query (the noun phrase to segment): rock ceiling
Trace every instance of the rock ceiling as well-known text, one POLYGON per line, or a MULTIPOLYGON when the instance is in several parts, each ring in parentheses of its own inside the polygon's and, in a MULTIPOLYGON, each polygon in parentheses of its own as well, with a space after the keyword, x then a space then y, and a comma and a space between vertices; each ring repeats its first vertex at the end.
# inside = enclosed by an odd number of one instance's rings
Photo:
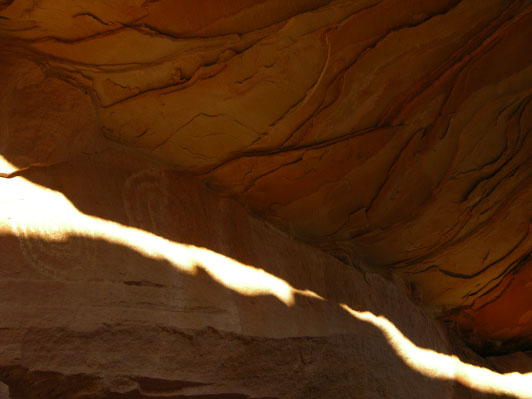
POLYGON ((532 327, 532 33, 532 2, 525 0, 338 1, 316 0, 276 0, 192 1, 0 0, 1 63, 4 97, 2 109, 9 133, 0 141, 2 154, 19 168, 58 163, 77 153, 98 150, 98 136, 179 171, 195 173, 212 189, 237 198, 253 212, 275 224, 291 236, 314 244, 359 269, 398 274, 411 282, 428 311, 452 321, 484 351, 531 346, 532 327))

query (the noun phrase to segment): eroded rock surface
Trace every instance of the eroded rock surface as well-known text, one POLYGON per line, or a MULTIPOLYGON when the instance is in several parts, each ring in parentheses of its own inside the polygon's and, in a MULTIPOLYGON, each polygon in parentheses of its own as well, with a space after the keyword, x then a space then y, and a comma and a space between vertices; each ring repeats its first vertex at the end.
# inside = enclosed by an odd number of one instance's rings
MULTIPOLYGON (((254 213, 274 223, 290 237, 303 240, 360 269, 399 275, 413 284, 415 295, 430 313, 452 321, 476 349, 491 354, 529 348, 532 343, 532 288, 531 281, 532 223, 532 52, 527 51, 532 35, 532 2, 526 0, 400 1, 272 1, 190 2, 125 0, 118 2, 96 1, 0 1, 0 84, 2 88, 0 115, 0 154, 5 160, 1 175, 15 180, 23 177, 64 194, 80 211, 107 220, 128 224, 177 241, 183 240, 218 251, 228 249, 201 243, 209 229, 194 233, 198 243, 183 232, 174 215, 188 208, 177 187, 188 193, 188 185, 166 177, 177 172, 197 174, 211 189, 235 197, 254 213), (166 166, 122 166, 144 157, 166 166), (86 192, 103 191, 107 196, 95 199, 86 192)), ((85 247, 87 239, 73 239, 72 245, 85 247)), ((43 247, 39 239, 31 239, 25 245, 43 247)), ((318 268, 311 275, 335 276, 318 268)), ((33 256, 38 260, 50 256, 47 251, 33 256)), ((35 376, 29 368, 15 372, 35 376)), ((65 259, 65 273, 73 266, 65 259)), ((249 264, 261 263, 258 254, 249 264)))
POLYGON ((444 326, 427 317, 408 297, 407 288, 398 281, 390 282, 375 274, 364 274, 315 248, 294 241, 263 222, 249 216, 247 211, 232 200, 216 197, 189 178, 110 148, 93 154, 83 154, 55 165, 30 167, 0 179, 2 219, 0 290, 0 379, 9 385, 12 399, 51 398, 300 398, 405 397, 467 398, 484 396, 469 387, 476 382, 463 376, 457 367, 447 379, 432 378, 438 370, 404 346, 404 339, 371 322, 372 318, 391 325, 419 348, 428 349, 447 359, 459 354, 459 364, 468 363, 497 370, 493 363, 457 346, 444 326), (370 314, 369 319, 353 317, 343 306, 370 314))

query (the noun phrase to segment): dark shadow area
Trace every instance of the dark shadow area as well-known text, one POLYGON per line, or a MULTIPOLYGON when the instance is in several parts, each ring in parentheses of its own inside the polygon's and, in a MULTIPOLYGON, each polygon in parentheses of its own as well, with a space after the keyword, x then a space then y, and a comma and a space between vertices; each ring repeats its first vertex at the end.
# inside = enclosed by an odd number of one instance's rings
MULTIPOLYGON (((410 317, 404 317, 405 313, 412 312, 414 319, 424 319, 422 311, 410 301, 398 302, 389 299, 386 307, 381 306, 371 298, 378 296, 380 291, 391 289, 389 284, 376 275, 369 273, 365 276, 319 250, 287 237, 266 223, 250 216, 244 206, 229 198, 218 197, 192 176, 166 169, 144 160, 136 159, 124 151, 110 149, 102 153, 90 155, 81 155, 74 160, 43 168, 37 167, 22 171, 16 175, 34 183, 61 193, 82 213, 143 230, 174 242, 204 247, 238 261, 266 271, 284 280, 297 289, 310 290, 325 298, 354 307, 359 303, 373 304, 368 310, 375 314, 382 314, 390 320, 407 336, 419 346, 430 348, 442 353, 451 354, 451 349, 447 347, 434 347, 431 337, 442 332, 433 328, 425 334, 417 328, 410 317), (344 279, 345 272, 351 277, 348 281, 344 279)), ((465 360, 486 367, 490 364, 471 352, 465 360)), ((406 287, 397 287, 389 297, 396 295, 405 298, 406 287)))
MULTIPOLYGON (((41 398, 191 398, 267 398, 303 397, 308 398, 377 397, 391 393, 396 397, 411 397, 412 392, 466 392, 465 398, 472 397, 467 389, 456 383, 430 379, 411 369, 396 354, 378 328, 358 320, 339 310, 337 304, 296 295, 294 306, 289 307, 271 295, 245 296, 228 289, 200 270, 195 274, 183 273, 167 261, 148 258, 129 248, 100 240, 73 236, 60 244, 37 239, 23 239, 20 245, 2 245, 2 303, 8 303, 11 309, 3 319, 0 348, 17 348, 16 364, 2 364, 0 376, 11 388, 12 399, 41 398), (340 323, 348 333, 312 336, 313 326, 320 314, 319 306, 331 317, 331 323, 340 323), (276 334, 287 320, 297 320, 302 330, 300 336, 284 336, 276 334), (29 247, 48 255, 40 259, 49 265, 45 269, 26 253, 29 247), (64 255, 53 259, 59 244, 64 255), (255 329, 265 334, 249 334, 255 329), (71 255, 66 251, 78 248, 71 255)), ((2 242, 16 243, 18 238, 3 235, 2 242)), ((329 322, 325 313, 323 323, 329 322)))

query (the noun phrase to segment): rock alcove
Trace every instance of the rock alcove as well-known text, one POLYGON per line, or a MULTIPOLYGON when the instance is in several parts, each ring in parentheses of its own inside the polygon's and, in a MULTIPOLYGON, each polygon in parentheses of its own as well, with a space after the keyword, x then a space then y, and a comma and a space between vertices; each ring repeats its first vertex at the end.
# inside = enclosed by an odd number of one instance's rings
POLYGON ((532 1, 523 0, 438 0, 422 1, 374 0, 204 0, 192 1, 0 0, 0 298, 0 398, 221 398, 532 397, 532 50, 532 1))

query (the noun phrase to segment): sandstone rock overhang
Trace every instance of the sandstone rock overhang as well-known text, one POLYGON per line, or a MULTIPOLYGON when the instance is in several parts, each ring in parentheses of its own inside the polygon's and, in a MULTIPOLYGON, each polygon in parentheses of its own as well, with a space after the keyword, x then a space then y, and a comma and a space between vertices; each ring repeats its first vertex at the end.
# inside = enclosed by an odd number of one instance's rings
POLYGON ((174 170, 197 175, 210 189, 232 196, 294 238, 305 241, 360 269, 400 276, 410 282, 428 312, 454 323, 477 351, 494 354, 532 347, 532 52, 532 2, 523 0, 436 0, 407 3, 401 1, 247 0, 220 3, 216 1, 48 1, 28 2, 17 0, 0 3, 1 155, 18 169, 63 163, 80 155, 104 151, 113 143, 137 156, 159 162, 174 170))

